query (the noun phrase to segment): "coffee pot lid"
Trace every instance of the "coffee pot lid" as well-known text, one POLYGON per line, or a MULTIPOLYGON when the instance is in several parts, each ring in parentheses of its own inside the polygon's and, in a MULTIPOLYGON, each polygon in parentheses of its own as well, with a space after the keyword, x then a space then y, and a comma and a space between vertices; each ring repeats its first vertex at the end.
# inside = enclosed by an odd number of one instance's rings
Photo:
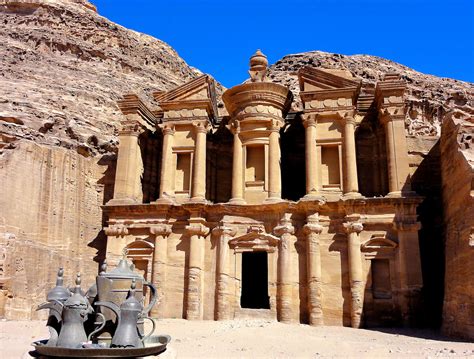
POLYGON ((51 289, 47 294, 47 301, 49 302, 55 300, 62 302, 65 302, 71 295, 70 291, 63 285, 64 281, 63 274, 64 276, 64 271, 62 267, 60 267, 57 274, 56 285, 56 286, 51 289))
POLYGON ((132 269, 134 266, 127 260, 126 256, 128 252, 126 248, 123 251, 123 255, 118 264, 116 268, 115 268, 109 272, 106 272, 106 268, 107 264, 106 265, 105 259, 102 265, 100 275, 112 279, 135 279, 139 281, 144 281, 144 278, 139 274, 133 271, 132 269))
POLYGON ((126 311, 135 311, 142 312, 143 308, 142 304, 139 302, 135 296, 136 280, 137 279, 132 279, 131 288, 129 291, 127 298, 122 304, 120 307, 121 312, 125 310, 126 311))
POLYGON ((76 281, 75 282, 76 286, 73 290, 72 294, 67 300, 64 304, 64 307, 72 307, 79 308, 88 307, 89 303, 86 298, 82 295, 81 284, 81 275, 79 272, 76 277, 76 281))

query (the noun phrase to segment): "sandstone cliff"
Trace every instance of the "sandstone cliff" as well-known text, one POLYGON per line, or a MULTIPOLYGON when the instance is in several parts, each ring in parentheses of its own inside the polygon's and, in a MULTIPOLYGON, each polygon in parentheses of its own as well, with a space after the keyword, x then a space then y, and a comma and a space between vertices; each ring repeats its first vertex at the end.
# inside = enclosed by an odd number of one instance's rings
MULTIPOLYGON (((199 72, 188 66, 170 46, 156 39, 124 28, 98 15, 93 5, 84 0, 0 0, 0 181, 2 188, 0 199, 0 317, 28 318, 35 317, 34 306, 43 300, 45 291, 53 282, 55 268, 60 264, 65 265, 68 280, 76 270, 85 271, 84 282, 89 284, 96 272, 96 265, 90 265, 94 257, 101 254, 104 244, 101 234, 102 220, 100 207, 111 195, 114 172, 114 155, 117 144, 117 127, 122 116, 115 103, 125 93, 136 92, 151 101, 150 92, 157 90, 168 90, 197 76, 199 72)), ((406 120, 414 188, 427 198, 420 208, 420 216, 423 226, 420 236, 427 297, 427 317, 437 317, 432 312, 440 312, 443 296, 442 282, 444 273, 443 208, 457 206, 441 196, 441 168, 439 139, 445 115, 453 110, 462 110, 468 118, 473 116, 474 84, 426 75, 384 59, 363 55, 347 56, 318 52, 285 56, 269 69, 269 76, 275 81, 289 86, 298 101, 297 70, 303 66, 345 69, 363 80, 364 91, 371 92, 374 84, 385 72, 400 72, 409 84, 408 108, 406 120)), ((462 166, 456 169, 446 165, 444 171, 451 180, 472 171, 472 136, 457 136, 458 128, 465 128, 465 120, 446 127, 450 140, 445 147, 462 166)), ((449 298, 449 318, 473 296, 458 296, 464 278, 448 273, 447 277, 455 288, 449 298)), ((454 273, 470 274, 458 268, 467 268, 462 259, 455 262, 454 273)), ((455 210, 448 210, 448 221, 457 216, 455 210)), ((450 331, 457 333, 456 323, 450 323, 450 331)), ((464 233, 468 233, 467 225, 462 223, 464 233)), ((447 233, 446 238, 460 239, 447 233)), ((294 110, 300 106, 296 100, 294 110)), ((463 202, 457 195, 455 201, 463 202)))
POLYGON ((60 264, 64 265, 68 278, 72 277, 74 271, 83 270, 85 284, 90 284, 97 268, 92 260, 100 251, 104 244, 99 235, 102 225, 100 205, 111 195, 114 172, 114 155, 117 143, 117 126, 122 116, 115 102, 125 93, 135 92, 145 96, 153 91, 170 89, 201 74, 187 65, 170 46, 161 41, 122 27, 98 15, 93 5, 84 0, 1 0, 0 6, 0 180, 2 191, 0 200, 0 317, 25 318, 35 317, 34 307, 43 300, 45 291, 54 281, 54 273, 60 264))

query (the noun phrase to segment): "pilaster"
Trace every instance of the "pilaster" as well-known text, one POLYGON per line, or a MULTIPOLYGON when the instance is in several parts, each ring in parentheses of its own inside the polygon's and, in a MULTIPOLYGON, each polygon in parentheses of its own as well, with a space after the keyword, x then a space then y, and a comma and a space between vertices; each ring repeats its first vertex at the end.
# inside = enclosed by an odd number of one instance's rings
POLYGON ((351 296, 351 326, 354 328, 360 328, 361 323, 364 299, 365 283, 363 278, 361 246, 359 234, 363 229, 363 225, 354 218, 348 218, 348 222, 344 223, 344 228, 347 234, 348 246, 348 260, 350 284, 351 296))
POLYGON ((244 186, 243 165, 243 153, 242 142, 240 136, 240 126, 238 121, 233 121, 231 131, 234 137, 233 146, 233 156, 232 179, 232 197, 229 203, 236 204, 245 204, 245 201, 243 197, 244 186))
POLYGON ((291 276, 292 272, 291 249, 294 244, 295 238, 293 234, 295 230, 290 218, 291 214, 286 213, 278 226, 274 228, 275 235, 281 238, 279 245, 278 260, 278 266, 277 270, 278 274, 277 293, 277 310, 278 320, 282 322, 288 323, 292 321, 292 289, 291 276))
POLYGON ((189 251, 188 282, 186 308, 186 318, 189 320, 203 320, 203 297, 204 275, 205 237, 209 233, 209 228, 205 226, 205 218, 193 217, 189 219, 189 225, 185 227, 190 237, 189 251))
POLYGON ((158 202, 162 202, 171 203, 174 196, 173 186, 172 179, 173 178, 172 173, 173 169, 172 158, 172 149, 174 140, 174 136, 175 132, 174 124, 170 123, 166 123, 162 125, 163 137, 162 159, 161 172, 161 176, 159 198, 158 202))
POLYGON ((303 228, 306 235, 307 270, 308 292, 308 302, 309 324, 313 326, 319 326, 324 325, 322 302, 322 278, 320 241, 319 236, 323 229, 323 228, 319 223, 318 213, 308 216, 307 223, 303 228))
POLYGON ((194 164, 193 162, 193 176, 191 190, 191 202, 205 202, 206 186, 206 136, 208 128, 208 121, 195 121, 193 124, 195 135, 194 164))
POLYGON ((305 128, 305 157, 306 163, 306 193, 305 197, 309 199, 318 195, 317 171, 318 161, 317 156, 316 133, 316 114, 303 114, 303 124, 305 128))

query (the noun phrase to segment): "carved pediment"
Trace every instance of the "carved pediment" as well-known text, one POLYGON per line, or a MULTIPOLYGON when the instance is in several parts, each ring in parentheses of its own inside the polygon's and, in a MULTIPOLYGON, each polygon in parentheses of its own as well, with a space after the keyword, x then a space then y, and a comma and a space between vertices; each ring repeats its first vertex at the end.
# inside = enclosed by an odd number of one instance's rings
POLYGON ((279 238, 273 235, 263 232, 263 230, 251 228, 247 234, 234 238, 229 241, 229 247, 233 249, 242 251, 249 250, 260 250, 270 252, 274 252, 280 240, 279 238))
POLYGON ((300 86, 300 90, 305 92, 312 91, 326 90, 350 88, 358 89, 362 81, 352 78, 351 74, 343 70, 324 70, 311 67, 304 67, 298 71, 298 77, 300 86))
POLYGON ((155 99, 160 105, 164 112, 169 111, 175 111, 185 109, 189 110, 198 109, 206 109, 208 116, 213 118, 217 116, 216 92, 214 79, 207 75, 203 75, 195 79, 172 90, 165 92, 155 92, 153 95, 155 99))
POLYGON ((361 250, 364 251, 370 251, 370 252, 382 250, 391 250, 397 247, 397 243, 385 237, 385 235, 373 235, 370 239, 361 245, 361 250))

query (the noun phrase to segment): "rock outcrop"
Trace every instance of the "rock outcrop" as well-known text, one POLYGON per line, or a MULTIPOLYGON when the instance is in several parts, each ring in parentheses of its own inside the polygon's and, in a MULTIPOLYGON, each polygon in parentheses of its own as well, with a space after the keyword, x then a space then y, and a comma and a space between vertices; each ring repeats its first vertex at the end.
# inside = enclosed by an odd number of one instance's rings
POLYGON ((101 236, 102 218, 100 206, 108 199, 113 188, 115 155, 117 143, 116 131, 122 116, 115 102, 124 94, 134 92, 145 96, 153 91, 171 89, 199 75, 198 71, 187 65, 170 46, 161 41, 117 25, 97 14, 93 5, 84 0, 1 0, 0 5, 0 179, 2 190, 0 200, 0 317, 23 319, 37 317, 34 307, 44 299, 45 291, 54 281, 54 273, 59 265, 63 265, 70 284, 75 271, 83 271, 84 283, 91 283, 98 269, 94 262, 106 243, 101 236))

